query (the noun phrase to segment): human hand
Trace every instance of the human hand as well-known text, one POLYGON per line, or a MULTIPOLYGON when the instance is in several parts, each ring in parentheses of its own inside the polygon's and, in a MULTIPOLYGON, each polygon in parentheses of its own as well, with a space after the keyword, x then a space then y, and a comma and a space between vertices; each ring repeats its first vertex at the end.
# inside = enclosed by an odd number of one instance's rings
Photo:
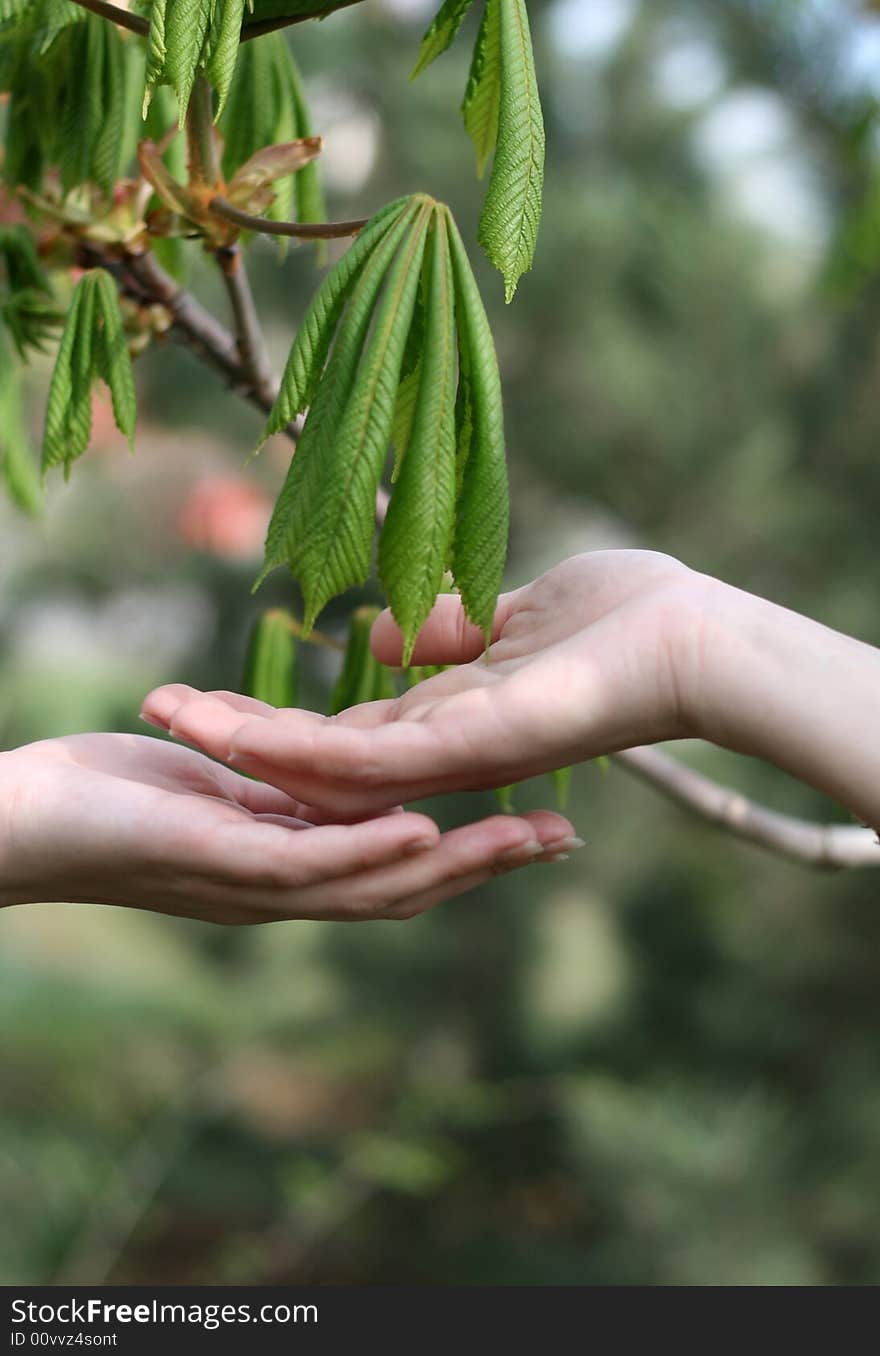
POLYGON ((197 753, 150 738, 117 734, 91 734, 40 742, 0 754, 0 905, 45 901, 112 903, 230 925, 298 918, 348 920, 408 918, 469 889, 494 874, 536 859, 542 846, 570 836, 571 825, 559 815, 497 816, 441 836, 436 825, 424 815, 400 812, 352 823, 333 822, 326 798, 323 814, 276 789, 242 777, 197 753))
MULTIPOLYGON (((699 666, 703 601, 711 582, 667 556, 641 551, 604 551, 571 558, 527 586, 500 597, 487 664, 482 634, 466 622, 458 596, 440 596, 419 638, 413 659, 415 664, 453 664, 458 666, 421 684, 396 701, 364 704, 330 719, 306 712, 266 708, 249 715, 222 694, 205 694, 177 686, 158 689, 147 698, 144 713, 180 737, 315 805, 335 805, 349 814, 455 789, 482 789, 514 782, 573 762, 637 745, 696 733, 691 698, 694 668, 699 666)), ((388 665, 401 662, 401 635, 387 611, 376 620, 371 640, 375 655, 388 665)))

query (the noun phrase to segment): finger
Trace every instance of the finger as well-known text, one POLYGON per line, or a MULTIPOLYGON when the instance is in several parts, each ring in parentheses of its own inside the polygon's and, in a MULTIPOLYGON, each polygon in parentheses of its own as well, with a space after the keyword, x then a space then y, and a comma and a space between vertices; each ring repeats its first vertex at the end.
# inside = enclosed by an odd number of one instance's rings
POLYGON ((499 706, 484 688, 475 688, 442 700, 443 720, 395 720, 368 730, 333 721, 316 726, 303 720, 299 712, 283 712, 273 722, 247 721, 233 734, 227 761, 311 803, 336 806, 348 812, 368 804, 375 808, 455 788, 469 789, 521 779, 510 774, 520 753, 512 748, 499 706))
POLYGON ((248 716, 236 710, 227 703, 209 694, 196 693, 183 701, 168 714, 167 730, 175 738, 196 746, 216 757, 224 758, 235 733, 246 723, 270 726, 273 722, 262 713, 248 716))
POLYGON ((301 832, 256 818, 224 816, 200 826, 198 834, 186 822, 151 844, 153 859, 165 868, 201 878, 208 885, 241 894, 264 896, 269 907, 273 900, 296 899, 314 887, 406 859, 409 854, 429 855, 441 838, 437 826, 427 816, 405 813, 351 825, 311 826, 301 832))
POLYGON ((253 817, 259 822, 275 824, 287 829, 297 831, 314 828, 314 824, 304 819, 278 814, 257 814, 253 817))
MULTIPOLYGON (((486 642, 483 632, 467 620, 460 596, 452 594, 438 597, 420 632, 411 662, 415 664, 455 664, 468 662, 482 655, 486 642)), ((402 635, 389 610, 385 609, 376 619, 371 630, 371 647, 374 655, 380 662, 390 665, 400 665, 403 648, 402 635)), ((499 598, 494 618, 491 638, 494 642, 516 606, 517 592, 503 595, 499 598)))
MULTIPOLYGON (((217 692, 206 693, 180 684, 161 690, 161 723, 174 737, 225 763, 229 761, 229 743, 242 726, 242 715, 249 709, 261 724, 269 725, 272 718, 288 713, 233 693, 217 692), (236 709, 245 702, 244 711, 236 709)), ((280 775, 271 763, 258 766, 252 760, 239 764, 248 775, 243 777, 229 769, 214 768, 221 792, 253 812, 292 814, 313 824, 352 822, 386 813, 397 813, 400 807, 395 798, 387 798, 379 805, 367 804, 363 797, 351 798, 349 806, 326 802, 319 807, 295 793, 296 778, 280 775)), ((309 712, 293 712, 313 722, 328 719, 309 712)))
POLYGON ((272 785, 268 785, 243 776, 218 764, 213 764, 218 781, 220 793, 256 817, 279 816, 284 819, 292 819, 310 826, 323 821, 325 813, 312 806, 304 803, 272 785))
POLYGON ((410 858, 397 860, 381 867, 365 870, 355 877, 333 880, 302 891, 291 902, 279 898, 277 906, 282 913, 292 907, 294 916, 354 921, 382 917, 428 892, 448 892, 458 882, 539 858, 544 841, 550 842, 573 832, 566 818, 548 813, 524 817, 498 815, 444 834, 435 847, 410 858))
MULTIPOLYGON (((441 886, 412 896, 400 904, 387 908, 381 916, 382 920, 403 921, 413 918, 443 902, 456 898, 471 891, 492 879, 497 873, 490 869, 486 869, 446 882, 441 886)), ((525 861, 522 866, 530 864, 525 861)))
MULTIPOLYGON (((154 741, 145 738, 137 741, 151 750, 161 748, 162 756, 154 774, 154 784, 177 795, 202 796, 233 803, 254 815, 276 814, 314 823, 317 816, 324 820, 326 814, 270 785, 262 784, 188 749, 165 744, 159 745, 154 741)), ((139 773, 145 762, 145 755, 141 754, 138 763, 139 773)))
POLYGON ((199 690, 188 685, 176 683, 163 685, 150 691, 142 702, 141 718, 161 728, 167 729, 172 714, 184 701, 203 695, 199 690))
POLYGON ((582 841, 574 838, 572 825, 565 817, 553 812, 537 811, 523 816, 533 829, 536 840, 544 850, 544 854, 527 857, 508 854, 488 868, 446 882, 442 885, 417 894, 386 910, 382 917, 398 920, 409 919, 432 908, 438 904, 457 897, 474 889, 498 875, 514 871, 531 864, 542 864, 548 855, 559 843, 569 846, 582 841))
POLYGON ((202 695, 224 703, 232 709, 245 715, 264 716, 270 717, 274 716, 278 708, 268 703, 244 694, 227 690, 208 690, 202 695))
POLYGON ((163 728, 167 729, 176 712, 188 702, 209 698, 222 703, 231 711, 247 717, 264 716, 271 719, 277 709, 269 704, 239 693, 223 690, 202 691, 184 684, 170 684, 152 690, 143 701, 141 713, 143 718, 163 728))

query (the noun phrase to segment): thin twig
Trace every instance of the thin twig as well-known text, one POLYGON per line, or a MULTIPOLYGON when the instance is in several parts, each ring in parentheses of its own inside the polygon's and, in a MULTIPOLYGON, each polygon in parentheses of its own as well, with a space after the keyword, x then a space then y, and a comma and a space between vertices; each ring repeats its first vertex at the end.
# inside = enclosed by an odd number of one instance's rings
MULTIPOLYGON (((240 248, 237 244, 231 244, 216 252, 215 256, 220 267, 233 313, 237 343, 243 371, 251 386, 271 404, 277 394, 278 384, 267 351, 261 325, 240 248)), ((213 126, 213 110, 211 89, 204 77, 199 77, 195 85, 187 116, 187 126, 191 133, 191 144, 197 151, 199 161, 198 170, 204 183, 212 187, 220 184, 219 154, 213 126)))
POLYGON ((652 747, 639 747, 613 755, 613 761, 669 798, 734 836, 770 850, 779 855, 817 868, 855 868, 880 867, 880 844, 873 830, 846 825, 815 823, 773 811, 716 782, 652 747))
MULTIPOLYGON (((113 273, 122 288, 140 301, 156 303, 166 308, 172 316, 174 334, 201 359, 224 375, 235 390, 264 413, 270 412, 278 393, 277 381, 256 385, 245 368, 236 338, 188 292, 180 288, 160 266, 151 252, 140 255, 128 257, 121 266, 101 256, 93 260, 113 273)), ((301 420, 291 421, 284 431, 295 443, 301 430, 301 420)))
POLYGON ((145 36, 149 31, 149 21, 105 0, 73 0, 73 3, 132 32, 145 36))
MULTIPOLYGON (((149 32, 149 21, 105 0, 73 0, 73 3, 134 33, 144 36, 149 32)), ((245 22, 242 26, 240 37, 242 43, 276 30, 312 19, 320 19, 326 16, 327 11, 318 11, 292 16, 279 16, 251 23, 245 22)), ((359 0, 342 0, 336 8, 344 8, 359 2, 359 0)))
POLYGON ((265 402, 271 409, 278 392, 279 384, 269 359, 255 302, 239 247, 235 245, 217 253, 233 312, 238 347, 243 369, 255 391, 262 393, 265 402))
MULTIPOLYGON (((311 19, 325 19, 329 13, 336 12, 325 9, 289 17, 281 16, 250 22, 246 19, 242 26, 240 41, 245 42, 257 37, 277 30, 281 28, 304 22, 311 19)), ((360 2, 360 0, 340 0, 335 9, 349 7, 360 2)))
POLYGON ((247 213, 229 203, 226 199, 218 195, 209 200, 208 206, 215 214, 245 229, 265 234, 304 239, 332 239, 356 235, 366 224, 368 219, 322 223, 308 223, 276 221, 247 213))

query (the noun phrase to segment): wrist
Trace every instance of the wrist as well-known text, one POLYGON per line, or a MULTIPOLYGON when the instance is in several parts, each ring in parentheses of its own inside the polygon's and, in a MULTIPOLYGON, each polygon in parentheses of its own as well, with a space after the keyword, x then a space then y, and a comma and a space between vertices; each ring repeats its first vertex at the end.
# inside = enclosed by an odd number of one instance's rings
POLYGON ((682 683, 683 705, 688 735, 738 752, 760 755, 758 732, 754 727, 753 716, 772 682, 773 641, 781 635, 781 618, 794 616, 773 604, 709 576, 700 575, 696 619, 685 640, 682 683))

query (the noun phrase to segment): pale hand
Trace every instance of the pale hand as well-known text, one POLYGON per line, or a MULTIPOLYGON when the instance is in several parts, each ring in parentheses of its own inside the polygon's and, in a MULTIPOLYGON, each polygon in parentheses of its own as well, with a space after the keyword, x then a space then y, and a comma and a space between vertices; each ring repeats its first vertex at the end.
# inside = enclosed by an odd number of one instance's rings
POLYGON ((523 817, 496 816, 443 835, 426 815, 398 812, 356 822, 336 822, 327 797, 322 813, 274 788, 252 781, 194 752, 151 738, 116 734, 92 734, 39 742, 0 755, 0 905, 57 901, 114 904, 228 924, 245 924, 296 918, 353 920, 409 918, 499 872, 537 859, 544 848, 572 835, 571 825, 561 816, 541 813, 523 817))
MULTIPOLYGON (((880 651, 777 605, 691 570, 669 557, 641 551, 605 551, 574 557, 499 601, 487 664, 481 634, 466 623, 458 597, 441 597, 423 629, 413 662, 457 666, 394 701, 355 707, 332 720, 299 711, 245 710, 237 698, 176 687, 159 689, 148 697, 145 713, 173 733, 311 803, 351 814, 448 790, 504 785, 567 764, 641 744, 695 736, 737 751, 765 759, 832 796, 868 825, 880 825, 880 651)), ((401 659, 401 635, 386 612, 375 623, 372 642, 377 657, 392 665, 401 659)))
MULTIPOLYGON (((265 709, 247 718, 238 699, 178 686, 157 689, 146 699, 144 715, 176 736, 314 804, 356 812, 452 790, 492 788, 623 748, 693 733, 683 659, 698 652, 702 631, 702 599, 711 582, 668 557, 648 552, 610 550, 572 558, 525 587, 500 597, 488 657, 481 632, 466 622, 458 596, 440 596, 418 640, 413 663, 458 666, 417 686, 398 700, 357 706, 330 720, 305 711, 265 709)), ((386 611, 374 625, 372 644, 377 658, 390 665, 401 662, 401 635, 386 611)))

